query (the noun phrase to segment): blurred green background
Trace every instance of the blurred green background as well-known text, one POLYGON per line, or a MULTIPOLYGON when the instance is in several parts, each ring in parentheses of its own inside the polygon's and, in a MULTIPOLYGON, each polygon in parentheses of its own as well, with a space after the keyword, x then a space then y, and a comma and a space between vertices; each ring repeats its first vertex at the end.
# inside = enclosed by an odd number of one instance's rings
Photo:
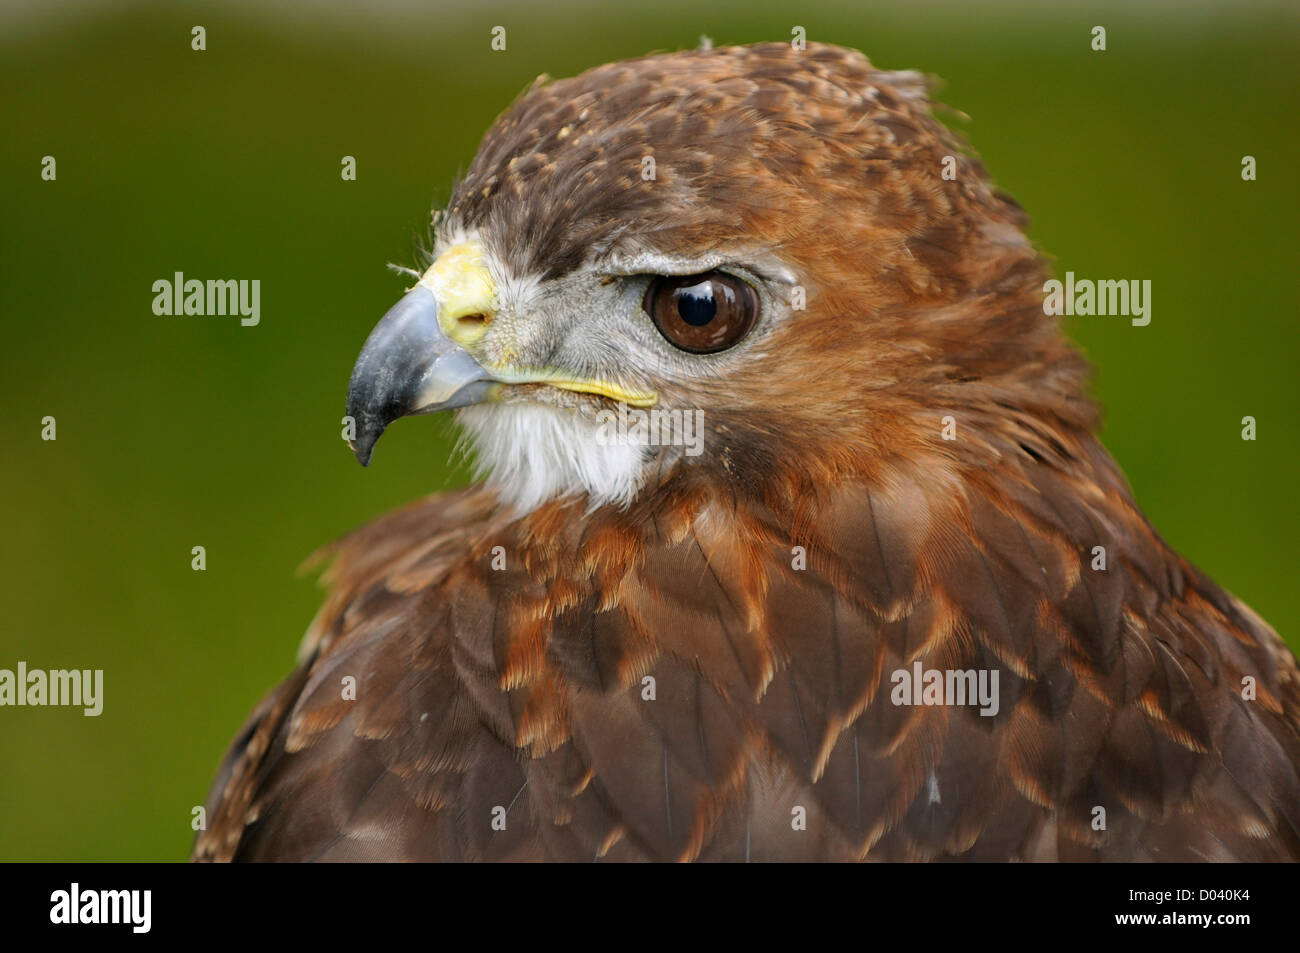
POLYGON ((651 50, 789 38, 796 22, 814 39, 861 48, 881 67, 921 69, 945 77, 942 100, 974 117, 962 127, 999 183, 1030 211, 1035 240, 1076 276, 1152 279, 1153 323, 1142 329, 1115 318, 1071 318, 1070 329, 1099 368, 1095 387, 1108 409, 1105 437, 1163 535, 1300 646, 1295 588, 1298 376, 1294 364, 1298 248, 1297 14, 1280 6, 1159 4, 1100 8, 959 3, 771 5, 746 3, 540 4, 200 5, 11 4, 0 15, 0 307, 3 317, 0 501, 0 666, 104 668, 105 711, 96 719, 71 709, 0 708, 0 860, 184 859, 191 843, 190 808, 202 802, 223 749, 259 696, 286 674, 321 593, 295 567, 318 546, 395 505, 468 479, 449 463, 450 423, 429 417, 396 425, 363 471, 338 437, 347 377, 362 340, 407 283, 384 263, 413 264, 432 206, 442 201, 490 122, 539 72, 561 76, 651 50), (261 325, 245 329, 235 317, 155 317, 151 284, 178 271, 191 277, 261 279, 261 325), (1257 156, 1259 181, 1241 181, 1240 159, 1257 156), (1108 51, 1090 51, 1090 29, 1107 27, 1108 51), (1258 441, 1241 441, 1240 418, 1257 417, 1258 441), (507 52, 490 50, 490 29, 507 26, 507 52), (57 417, 57 442, 40 440, 42 416, 57 417), (342 156, 357 157, 357 181, 340 180, 342 156), (191 571, 192 546, 207 547, 207 571, 191 571), (192 52, 190 28, 206 27, 207 51, 192 52), (41 181, 43 155, 57 158, 57 181, 41 181))

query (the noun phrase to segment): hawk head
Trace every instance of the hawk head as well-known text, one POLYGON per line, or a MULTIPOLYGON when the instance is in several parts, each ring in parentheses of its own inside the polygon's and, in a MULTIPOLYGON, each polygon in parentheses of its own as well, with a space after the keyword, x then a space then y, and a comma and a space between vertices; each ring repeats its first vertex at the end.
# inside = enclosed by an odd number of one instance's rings
POLYGON ((1096 413, 1082 391, 1087 368, 1042 309, 1043 261, 1024 236, 1025 217, 1014 202, 991 188, 979 163, 932 114, 925 81, 918 73, 877 71, 860 53, 832 46, 773 44, 664 54, 603 66, 569 80, 536 82, 492 127, 437 225, 431 263, 414 288, 377 325, 354 366, 347 409, 356 422, 355 453, 366 464, 381 433, 397 417, 453 409, 500 498, 525 511, 551 498, 586 495, 592 505, 627 503, 665 480, 700 478, 752 489, 784 472, 862 474, 883 454, 934 445, 943 415, 982 408, 1088 429, 1096 413))

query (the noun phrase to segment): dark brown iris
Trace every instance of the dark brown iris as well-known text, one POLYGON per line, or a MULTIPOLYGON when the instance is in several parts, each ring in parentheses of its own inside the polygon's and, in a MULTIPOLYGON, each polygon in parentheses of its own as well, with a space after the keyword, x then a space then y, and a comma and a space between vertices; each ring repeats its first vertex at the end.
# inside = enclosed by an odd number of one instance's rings
POLYGON ((756 323, 760 308, 759 296, 750 285, 735 276, 716 271, 690 276, 660 276, 651 281, 643 302, 643 308, 667 340, 676 347, 692 353, 703 354, 714 353, 732 347, 744 338, 756 323))

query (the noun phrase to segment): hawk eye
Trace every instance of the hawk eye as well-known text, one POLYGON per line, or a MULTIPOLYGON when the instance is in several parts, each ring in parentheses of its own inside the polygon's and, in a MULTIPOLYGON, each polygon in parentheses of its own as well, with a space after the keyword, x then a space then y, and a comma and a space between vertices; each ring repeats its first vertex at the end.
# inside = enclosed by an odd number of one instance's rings
POLYGON ((760 304, 757 292, 746 281, 722 272, 711 272, 689 276, 660 276, 652 280, 645 294, 643 308, 663 336, 675 347, 695 354, 710 354, 729 348, 740 342, 754 326, 759 314, 760 304))

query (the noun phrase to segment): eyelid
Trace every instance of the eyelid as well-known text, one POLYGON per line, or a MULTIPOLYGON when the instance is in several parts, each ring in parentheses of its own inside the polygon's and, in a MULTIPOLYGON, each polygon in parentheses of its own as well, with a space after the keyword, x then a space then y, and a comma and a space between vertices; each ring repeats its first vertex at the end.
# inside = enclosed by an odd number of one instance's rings
POLYGON ((602 285, 626 278, 651 279, 655 277, 681 277, 717 271, 754 284, 784 285, 792 287, 799 284, 797 277, 787 267, 775 263, 771 266, 748 261, 723 260, 711 265, 707 259, 691 262, 662 263, 663 267, 651 267, 651 262, 639 260, 629 260, 625 268, 615 261, 598 263, 604 272, 600 280, 602 285))

